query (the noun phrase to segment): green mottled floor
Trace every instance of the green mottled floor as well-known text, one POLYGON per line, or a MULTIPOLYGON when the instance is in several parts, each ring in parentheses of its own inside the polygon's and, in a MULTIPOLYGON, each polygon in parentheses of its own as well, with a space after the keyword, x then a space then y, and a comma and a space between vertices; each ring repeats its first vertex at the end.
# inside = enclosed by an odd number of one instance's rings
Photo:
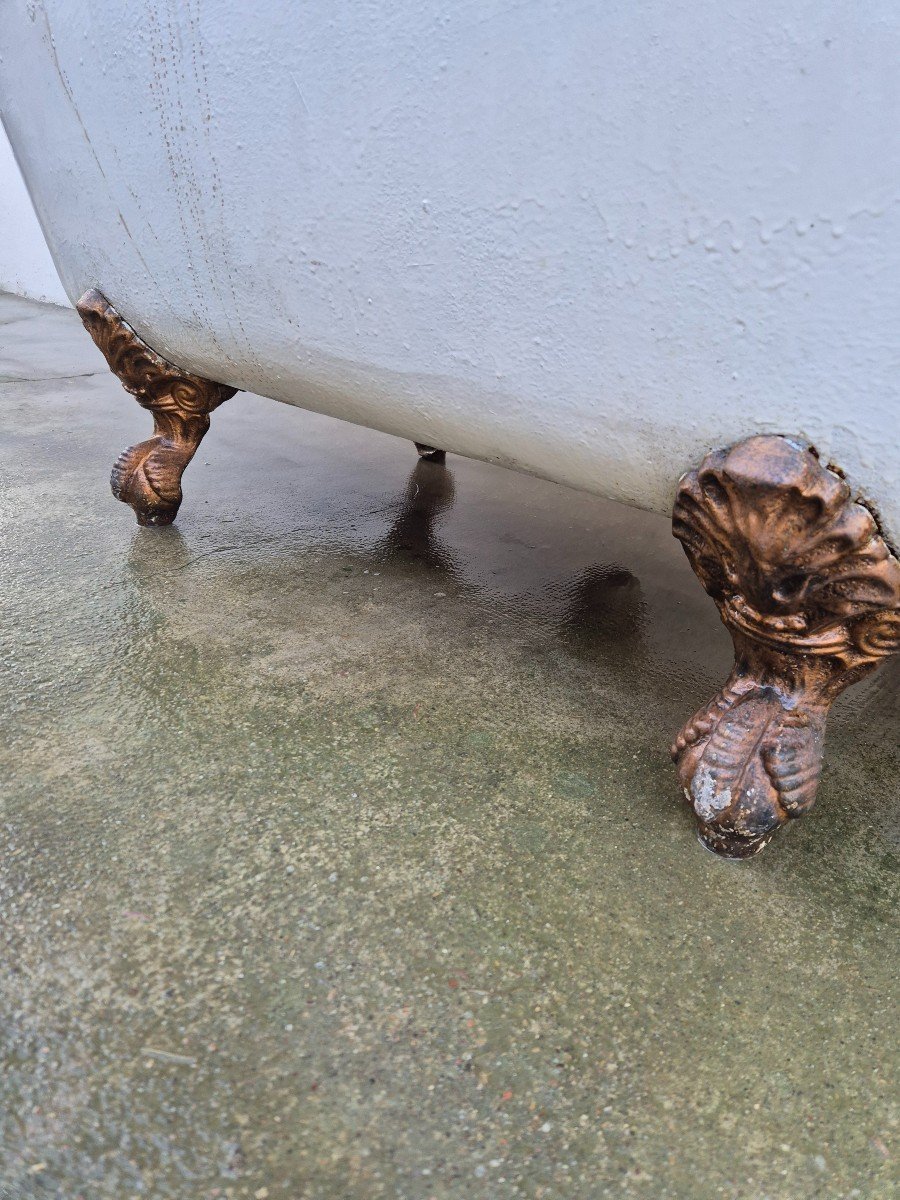
POLYGON ((723 678, 729 642, 663 520, 478 463, 418 464, 411 445, 245 395, 224 406, 187 476, 184 512, 171 530, 140 530, 106 487, 110 461, 149 421, 107 371, 73 314, 3 297, 0 306, 0 550, 2 699, 0 703, 0 1198, 83 1200, 320 1200, 650 1197, 871 1198, 897 1196, 897 794, 900 670, 895 662, 838 704, 817 810, 748 864, 722 863, 697 845, 666 751, 668 737, 723 678))

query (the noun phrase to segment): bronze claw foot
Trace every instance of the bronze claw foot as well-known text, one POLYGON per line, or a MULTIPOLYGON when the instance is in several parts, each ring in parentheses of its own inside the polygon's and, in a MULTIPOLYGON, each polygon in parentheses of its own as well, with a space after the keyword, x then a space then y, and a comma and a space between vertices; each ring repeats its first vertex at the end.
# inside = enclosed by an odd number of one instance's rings
POLYGON ((446 456, 446 452, 440 449, 436 449, 427 445, 415 442, 415 446, 420 458, 430 461, 441 463, 445 461, 446 456))
POLYGON ((712 454, 680 481, 672 524, 700 581, 715 601, 735 646, 735 666, 723 690, 686 725, 671 748, 685 795, 695 810, 702 842, 716 853, 731 858, 747 858, 763 849, 782 825, 808 811, 814 803, 821 767, 826 717, 836 697, 900 648, 900 563, 885 543, 870 512, 852 499, 849 487, 837 474, 821 465, 814 453, 781 436, 759 436, 712 454))
POLYGON ((209 425, 208 417, 204 428, 179 441, 158 435, 123 451, 112 468, 110 483, 114 497, 132 506, 139 524, 146 526, 158 526, 170 524, 175 519, 182 500, 181 476, 209 425))
POLYGON ((132 507, 141 525, 167 525, 174 520, 182 500, 181 477, 208 429, 210 412, 235 394, 236 389, 210 381, 175 367, 145 344, 98 290, 89 290, 76 305, 83 322, 125 389, 134 395, 140 404, 152 413, 155 436, 124 451, 114 465, 110 483, 114 495, 132 507))

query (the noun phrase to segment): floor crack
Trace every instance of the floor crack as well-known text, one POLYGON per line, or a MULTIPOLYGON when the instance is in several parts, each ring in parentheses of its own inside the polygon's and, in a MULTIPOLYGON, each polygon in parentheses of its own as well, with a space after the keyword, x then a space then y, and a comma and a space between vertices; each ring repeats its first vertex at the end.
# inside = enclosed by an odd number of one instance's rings
POLYGON ((83 378, 109 373, 105 371, 91 371, 61 376, 37 377, 6 377, 0 376, 0 385, 17 383, 56 382, 62 382, 70 379, 83 378))

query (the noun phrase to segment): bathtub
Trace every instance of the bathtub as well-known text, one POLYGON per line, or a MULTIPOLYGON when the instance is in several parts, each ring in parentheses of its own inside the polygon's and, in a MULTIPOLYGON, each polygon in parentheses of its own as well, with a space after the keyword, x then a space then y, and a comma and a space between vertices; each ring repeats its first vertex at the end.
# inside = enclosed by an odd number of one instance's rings
MULTIPOLYGON (((450 450, 674 516, 676 531, 736 640, 736 675, 675 741, 674 756, 707 846, 738 858, 751 854, 813 801, 826 709, 836 693, 897 648, 900 588, 900 350, 900 86, 900 11, 892 0, 823 7, 797 0, 650 4, 405 0, 304 5, 278 0, 249 8, 235 0, 6 0, 0 11, 0 111, 65 288, 125 384, 154 415, 157 440, 146 471, 180 501, 180 477, 217 404, 243 389, 410 439, 426 454, 450 450), (190 419, 159 407, 179 379, 190 419), (138 347, 138 376, 123 365, 126 347, 138 347)), ((135 457, 119 461, 113 489, 133 503, 135 457)), ((175 516, 169 508, 133 507, 151 525, 175 516)))

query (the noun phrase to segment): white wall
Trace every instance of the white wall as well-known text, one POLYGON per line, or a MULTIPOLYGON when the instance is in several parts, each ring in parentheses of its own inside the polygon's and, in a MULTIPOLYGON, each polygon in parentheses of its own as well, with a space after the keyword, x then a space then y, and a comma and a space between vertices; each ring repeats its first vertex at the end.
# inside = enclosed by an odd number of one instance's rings
POLYGON ((5 132, 0 125, 0 290, 64 305, 69 303, 52 260, 26 188, 5 132))

